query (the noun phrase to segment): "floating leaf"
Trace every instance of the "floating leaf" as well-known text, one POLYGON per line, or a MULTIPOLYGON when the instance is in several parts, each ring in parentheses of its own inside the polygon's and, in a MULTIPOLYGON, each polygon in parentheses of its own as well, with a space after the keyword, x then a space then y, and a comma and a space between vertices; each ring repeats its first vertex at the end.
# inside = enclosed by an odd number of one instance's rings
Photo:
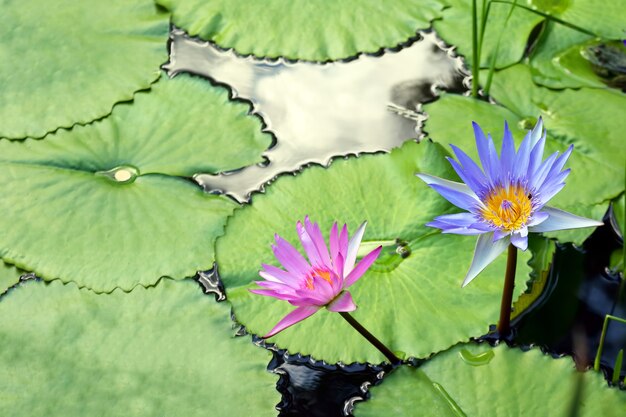
POLYGON ((544 86, 555 89, 588 87, 605 88, 606 84, 598 77, 590 60, 585 58, 588 48, 598 44, 597 38, 554 22, 548 22, 540 39, 532 54, 530 61, 533 81, 544 86))
POLYGON ((597 416, 616 417, 622 415, 626 404, 626 396, 617 389, 610 389, 599 373, 589 371, 578 375, 570 357, 556 359, 544 354, 536 348, 526 352, 503 345, 493 348, 486 345, 465 344, 457 346, 434 357, 419 368, 401 367, 386 378, 381 385, 371 388, 371 397, 368 401, 356 404, 355 417, 391 415, 408 417, 426 415, 435 417, 528 415, 533 416, 562 415, 572 402, 578 377, 582 379, 583 385, 579 416, 597 416))
POLYGON ((163 79, 148 93, 139 93, 133 103, 118 105, 110 117, 87 126, 79 126, 50 135, 45 140, 7 141, 0 143, 0 189, 4 196, 0 202, 1 219, 0 256, 7 261, 47 279, 61 278, 64 282, 73 281, 98 291, 109 291, 118 286, 128 291, 137 284, 150 285, 163 275, 178 279, 213 266, 213 240, 222 233, 226 218, 237 205, 225 197, 206 194, 188 178, 196 172, 215 172, 232 169, 259 161, 261 151, 269 145, 271 138, 262 132, 259 119, 246 116, 250 106, 229 101, 227 91, 198 78, 179 76, 172 80, 163 79))
MULTIPOLYGON (((327 235, 333 221, 347 222, 351 232, 364 220, 369 221, 364 236, 363 252, 381 244, 384 248, 378 259, 363 277, 349 288, 359 308, 352 315, 393 351, 402 351, 408 356, 425 357, 456 343, 488 332, 489 324, 497 322, 506 256, 501 257, 491 265, 467 288, 460 287, 469 266, 476 241, 476 237, 444 235, 424 225, 438 215, 453 212, 454 207, 413 175, 418 171, 452 178, 453 173, 441 147, 437 144, 408 142, 402 148, 385 155, 372 155, 346 160, 337 160, 327 169, 313 166, 296 176, 283 176, 267 189, 266 194, 253 195, 252 204, 239 210, 229 220, 226 234, 218 240, 216 252, 221 276, 238 320, 253 333, 264 334, 281 318, 295 308, 285 302, 249 293, 263 262, 277 264, 270 247, 275 232, 296 245, 295 223, 309 214, 327 235)), ((343 320, 341 316, 324 310, 268 340, 281 347, 331 362, 383 362, 384 357, 343 320)), ((520 256, 516 289, 521 292, 528 277, 527 256, 520 256)))
POLYGON ((583 30, 587 30, 599 36, 610 39, 623 39, 626 28, 624 24, 624 10, 626 10, 626 0, 615 0, 600 3, 596 0, 526 0, 531 8, 553 16, 563 21, 576 26, 583 30))
MULTIPOLYGON (((495 52, 498 39, 502 35, 496 61, 496 68, 509 66, 521 60, 528 39, 534 27, 543 21, 543 17, 536 14, 520 8, 516 9, 504 28, 505 21, 509 13, 511 5, 500 3, 491 3, 484 36, 481 55, 481 68, 488 68, 495 52)), ((433 22, 433 26, 437 32, 447 43, 455 46, 458 53, 465 56, 468 65, 473 64, 472 43, 472 2, 465 0, 448 0, 450 7, 444 10, 442 19, 433 22)), ((483 2, 478 1, 477 4, 479 17, 481 15, 483 2)))
POLYGON ((394 47, 416 36, 417 29, 427 29, 433 19, 438 18, 445 1, 441 0, 425 0, 418 2, 407 0, 400 0, 385 3, 375 0, 313 1, 303 0, 268 0, 261 2, 254 0, 217 0, 209 2, 202 0, 155 0, 172 12, 174 24, 186 30, 189 34, 214 42, 222 48, 234 48, 239 54, 273 58, 281 57, 311 61, 322 61, 344 59, 360 53, 374 53, 386 47, 394 47))
POLYGON ((0 317, 12 319, 0 321, 0 414, 6 416, 168 416, 276 416, 274 406, 280 399, 275 389, 276 377, 266 371, 270 353, 252 345, 248 337, 234 338, 229 306, 204 295, 196 283, 191 281, 175 282, 164 278, 155 288, 138 287, 129 293, 117 290, 110 294, 96 294, 86 289, 79 290, 73 282, 65 285, 58 281, 28 283, 5 296, 0 303, 0 317))
POLYGON ((20 270, 11 265, 6 264, 2 262, 0 265, 0 294, 4 293, 8 288, 18 283, 19 279, 22 274, 20 270))
POLYGON ((151 0, 111 0, 107 2, 63 0, 55 1, 53 6, 46 0, 23 0, 19 1, 1 1, 0 25, 3 29, 0 44, 0 136, 9 138, 40 137, 60 127, 70 127, 77 123, 84 124, 108 115, 115 103, 132 99, 135 92, 149 87, 159 76, 159 66, 167 59, 168 15, 158 10, 151 0))
MULTIPOLYGON (((538 116, 542 116, 549 136, 546 146, 545 155, 557 151, 563 152, 571 142, 575 144, 575 149, 566 166, 571 169, 565 188, 550 201, 550 205, 579 215, 600 220, 607 209, 608 201, 623 191, 623 184, 614 180, 617 175, 624 175, 617 161, 623 153, 620 149, 619 132, 626 129, 615 113, 625 98, 609 90, 586 90, 557 92, 534 86, 527 71, 520 73, 514 70, 522 66, 516 66, 496 74, 492 91, 497 100, 503 100, 508 108, 456 95, 445 95, 435 102, 423 107, 429 116, 424 129, 433 140, 444 143, 453 143, 473 157, 477 156, 474 137, 470 119, 478 122, 486 132, 491 132, 498 149, 501 143, 504 121, 508 122, 518 145, 528 129, 533 126, 538 116), (511 72, 504 84, 501 74, 511 72), (467 115, 462 121, 457 118, 459 114, 467 115), (606 107, 601 107, 601 99, 606 100, 606 107)), ((570 231, 562 231, 547 234, 565 241, 582 242, 594 229, 590 228, 570 231)))

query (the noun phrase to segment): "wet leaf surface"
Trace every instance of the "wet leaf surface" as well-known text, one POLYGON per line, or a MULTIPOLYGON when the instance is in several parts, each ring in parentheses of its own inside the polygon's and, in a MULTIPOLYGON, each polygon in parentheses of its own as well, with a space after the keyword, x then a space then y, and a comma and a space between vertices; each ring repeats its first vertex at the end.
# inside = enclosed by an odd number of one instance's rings
POLYGON ((138 284, 151 285, 162 275, 180 279, 211 267, 213 260, 213 241, 222 233, 226 218, 237 205, 226 197, 206 194, 187 177, 198 171, 212 172, 239 167, 259 161, 261 152, 272 142, 269 135, 261 133, 261 121, 247 115, 249 105, 229 102, 228 92, 201 79, 183 75, 171 80, 163 79, 148 93, 140 93, 133 103, 118 106, 110 117, 88 126, 60 131, 43 140, 0 143, 0 188, 5 196, 0 203, 2 236, 0 240, 0 254, 6 261, 47 279, 61 278, 65 282, 74 281, 97 291, 110 291, 118 286, 128 291, 138 284))
POLYGON ((280 400, 275 388, 277 378, 265 370, 270 353, 252 345, 248 337, 235 338, 228 305, 203 295, 197 284, 192 281, 177 282, 165 279, 152 288, 139 287, 128 293, 118 290, 110 294, 100 294, 56 281, 47 284, 41 281, 25 284, 5 295, 0 303, 0 317, 13 317, 0 322, 0 414, 7 416, 19 415, 38 416, 152 416, 156 415, 179 416, 276 416, 274 406, 280 400))
POLYGON ((384 48, 395 47, 415 36, 417 30, 429 28, 431 20, 439 17, 445 2, 438 0, 425 0, 417 3, 409 0, 400 0, 384 3, 374 0, 346 0, 339 2, 324 2, 301 0, 284 1, 274 0, 260 2, 252 0, 237 1, 221 0, 207 2, 200 0, 157 0, 158 4, 162 5, 172 12, 174 24, 186 30, 190 35, 214 42, 222 48, 234 48, 239 54, 273 58, 284 57, 294 60, 323 61, 345 59, 361 53, 375 53, 384 48))
POLYGON ((578 415, 616 417, 621 416, 626 405, 626 396, 617 389, 610 389, 599 373, 590 371, 580 374, 576 372, 573 362, 569 357, 555 359, 535 348, 527 352, 501 345, 492 349, 489 345, 462 344, 436 356, 419 368, 403 367, 390 374, 379 386, 372 388, 370 401, 356 405, 355 416, 360 417, 388 415, 409 416, 476 416, 549 415, 569 409, 579 377, 583 384, 578 415))
POLYGON ((109 114, 115 102, 131 100, 137 91, 146 89, 159 78, 159 67, 167 58, 168 15, 156 9, 152 0, 113 0, 104 2, 63 0, 55 1, 54 6, 43 0, 25 0, 21 1, 1 1, 0 26, 3 30, 0 42, 0 138, 40 137, 60 127, 70 127, 76 124, 85 124, 109 114))

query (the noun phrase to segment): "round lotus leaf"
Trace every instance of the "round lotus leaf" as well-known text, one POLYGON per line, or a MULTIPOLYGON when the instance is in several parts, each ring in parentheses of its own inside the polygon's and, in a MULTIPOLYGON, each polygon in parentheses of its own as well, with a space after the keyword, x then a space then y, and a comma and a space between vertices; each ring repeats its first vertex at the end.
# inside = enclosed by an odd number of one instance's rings
POLYGON ((606 84, 600 79, 594 70, 594 65, 590 55, 593 47, 597 47, 600 43, 595 37, 552 21, 547 23, 543 33, 531 56, 530 63, 533 82, 554 89, 588 87, 605 88, 606 84))
MULTIPOLYGON (((558 151, 562 153, 572 143, 576 147, 565 166, 572 170, 566 180, 566 186, 550 201, 549 205, 578 215, 601 220, 608 207, 608 202, 623 190, 624 184, 614 180, 617 174, 623 176, 623 167, 616 162, 620 155, 618 133, 610 130, 624 123, 618 120, 611 120, 600 113, 601 97, 592 98, 595 93, 617 106, 624 99, 609 90, 588 89, 558 92, 537 87, 531 82, 529 72, 509 77, 508 92, 500 82, 499 75, 510 70, 504 70, 496 74, 492 91, 496 99, 507 98, 503 104, 509 108, 452 94, 445 95, 435 102, 425 105, 424 109, 429 117, 424 128, 432 140, 443 143, 453 143, 477 160, 475 139, 470 121, 476 121, 486 132, 490 132, 499 151, 503 133, 504 121, 508 122, 517 145, 536 121, 537 117, 542 116, 548 133, 544 157, 558 151), (607 121, 609 126, 604 126, 596 120, 607 121), (593 103, 573 101, 591 99, 593 103), (467 115, 461 120, 457 119, 459 114, 467 115), (525 74, 527 83, 519 80, 525 74), (535 95, 535 90, 542 94, 535 95)), ((547 234, 563 241, 581 242, 594 231, 592 227, 570 231, 555 232, 547 234)), ((616 112, 617 108, 606 107, 603 111, 616 112)))
POLYGON ((441 10, 446 2, 441 0, 426 0, 418 2, 407 0, 398 0, 391 2, 382 2, 374 0, 313 1, 307 0, 266 0, 261 2, 254 0, 217 0, 208 2, 203 0, 155 0, 172 12, 173 23, 192 35, 214 42, 222 48, 232 48, 239 54, 273 58, 284 57, 295 60, 322 61, 345 59, 360 53, 374 53, 384 48, 395 47, 416 36, 417 29, 428 29, 432 20, 439 17, 441 10))
POLYGON ((624 10, 626 10, 626 0, 616 0, 600 3, 596 0, 527 0, 527 4, 530 8, 551 16, 561 20, 572 25, 580 31, 587 31, 604 38, 611 39, 623 39, 626 28, 624 21, 624 10))
MULTIPOLYGON (((543 21, 543 17, 520 8, 515 9, 507 22, 511 6, 510 4, 491 2, 483 39, 480 64, 480 68, 488 68, 496 52, 499 37, 500 45, 497 51, 496 64, 497 68, 509 66, 520 61, 524 53, 527 41, 533 29, 543 21)), ((433 27, 446 43, 455 46, 457 52, 465 57, 468 66, 473 66, 472 37, 472 2, 465 0, 449 0, 450 7, 445 9, 440 20, 433 21, 433 27)), ((477 1, 477 12, 480 20, 483 2, 477 1)))
POLYGON ((0 294, 4 293, 8 288, 18 283, 21 276, 23 272, 11 265, 9 265, 3 262, 0 262, 0 294))
POLYGON ((57 280, 48 284, 41 281, 28 283, 4 296, 0 303, 0 317, 12 319, 0 321, 0 414, 4 416, 130 416, 251 416, 276 416, 275 406, 281 398, 275 388, 276 377, 265 370, 270 357, 269 352, 254 346, 248 337, 234 337, 229 306, 225 303, 216 303, 211 296, 205 296, 195 282, 164 280, 152 288, 138 287, 128 293, 118 290, 108 294, 98 294, 86 289, 78 289, 74 283, 64 284, 57 280))
MULTIPOLYGON (((329 168, 312 167, 297 175, 282 176, 262 194, 254 195, 250 205, 236 211, 228 222, 226 234, 218 240, 216 251, 220 273, 237 318, 250 332, 263 335, 294 307, 283 301, 250 293, 262 262, 277 265, 270 247, 276 233, 299 247, 295 230, 296 222, 308 215, 319 224, 326 237, 334 221, 347 224, 351 233, 364 221, 368 221, 362 248, 366 251, 382 244, 384 248, 378 259, 361 279, 349 288, 358 308, 352 315, 392 350, 406 357, 424 357, 447 348, 460 341, 485 334, 498 319, 506 256, 500 257, 466 288, 460 286, 472 259, 476 236, 445 235, 424 225, 438 215, 455 212, 455 208, 415 176, 416 171, 453 178, 453 172, 444 157, 445 152, 438 144, 407 142, 403 147, 388 154, 370 155, 334 161, 329 168)), ((386 359, 339 315, 324 309, 268 340, 293 353, 298 352, 331 362, 381 362, 386 359)), ((527 253, 519 257, 516 291, 521 292, 528 277, 527 253)))
POLYGON ((45 0, 0 0, 0 25, 3 29, 0 40, 0 138, 40 137, 59 128, 88 123, 108 115, 115 103, 132 99, 135 92, 146 89, 159 78, 159 66, 167 60, 168 15, 157 8, 151 0, 125 0, 93 1, 55 0, 53 4, 45 0))
POLYGON ((271 137, 261 132, 261 120, 247 115, 250 105, 229 101, 227 91, 198 78, 179 76, 172 80, 162 79, 148 92, 138 93, 133 103, 117 105, 111 116, 87 126, 78 126, 49 135, 45 140, 0 141, 0 189, 5 197, 0 201, 2 236, 0 240, 0 257, 47 280, 59 278, 65 282, 74 281, 97 291, 110 291, 117 286, 129 291, 137 284, 152 285, 162 276, 180 279, 212 266, 214 241, 222 232, 227 217, 237 205, 226 197, 206 194, 189 177, 196 172, 217 172, 260 162, 260 153, 271 143, 271 137))
POLYGON ((540 416, 554 415, 559 416, 574 415, 569 413, 578 385, 582 387, 579 402, 578 416, 583 417, 603 416, 608 417, 620 417, 626 407, 626 395, 615 388, 609 388, 600 373, 589 371, 582 373, 577 372, 570 357, 555 359, 536 348, 526 352, 503 345, 493 348, 487 345, 466 344, 457 346, 436 356, 418 368, 403 366, 383 380, 382 384, 371 389, 371 397, 368 401, 356 404, 355 417, 361 417, 389 415, 407 417, 428 415, 434 417, 484 416, 505 417, 517 415, 540 416))

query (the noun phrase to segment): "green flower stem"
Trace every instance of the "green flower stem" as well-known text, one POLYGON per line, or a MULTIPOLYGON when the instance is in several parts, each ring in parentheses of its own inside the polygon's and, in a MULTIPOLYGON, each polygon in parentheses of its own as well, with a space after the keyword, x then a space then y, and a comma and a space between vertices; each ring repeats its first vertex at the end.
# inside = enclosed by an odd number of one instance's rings
POLYGON ((477 12, 477 0, 472 0, 472 51, 473 55, 472 70, 472 96, 476 98, 478 96, 479 76, 480 68, 479 70, 480 60, 478 54, 479 54, 478 35, 477 12))
POLYGON ((600 367, 600 362, 604 343, 608 327, 609 320, 614 320, 621 323, 626 324, 626 320, 619 317, 614 316, 606 314, 604 321, 600 340, 595 359, 594 364, 594 370, 599 371, 600 367))
POLYGON ((491 85, 495 69, 496 62, 503 34, 507 27, 510 19, 517 4, 517 0, 514 0, 510 8, 501 30, 498 36, 496 47, 491 59, 489 68, 488 75, 484 90, 485 95, 489 96, 489 92, 491 85))
POLYGON ((388 348, 379 340, 374 336, 366 329, 353 317, 347 312, 340 312, 339 314, 353 327, 364 337, 382 353, 385 355, 392 365, 399 365, 402 361, 388 348))
POLYGON ((508 248, 507 265, 506 269, 504 286, 502 295, 500 317, 497 327, 497 329, 501 337, 504 337, 508 335, 510 331, 510 319, 514 285, 517 259, 517 248, 511 243, 508 248))

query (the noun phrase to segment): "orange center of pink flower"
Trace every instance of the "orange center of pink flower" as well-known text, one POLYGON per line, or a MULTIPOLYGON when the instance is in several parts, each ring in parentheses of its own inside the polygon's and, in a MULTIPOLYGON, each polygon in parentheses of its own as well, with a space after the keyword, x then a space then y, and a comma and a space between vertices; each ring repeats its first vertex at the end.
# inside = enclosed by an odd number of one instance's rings
POLYGON ((313 268, 305 279, 305 287, 310 290, 314 290, 314 277, 318 277, 323 279, 330 284, 332 278, 330 270, 318 268, 313 268))
POLYGON ((508 232, 518 230, 527 223, 532 211, 532 204, 530 198, 525 189, 520 185, 510 185, 507 187, 497 187, 492 190, 483 201, 485 207, 481 211, 483 218, 495 226, 508 232))

